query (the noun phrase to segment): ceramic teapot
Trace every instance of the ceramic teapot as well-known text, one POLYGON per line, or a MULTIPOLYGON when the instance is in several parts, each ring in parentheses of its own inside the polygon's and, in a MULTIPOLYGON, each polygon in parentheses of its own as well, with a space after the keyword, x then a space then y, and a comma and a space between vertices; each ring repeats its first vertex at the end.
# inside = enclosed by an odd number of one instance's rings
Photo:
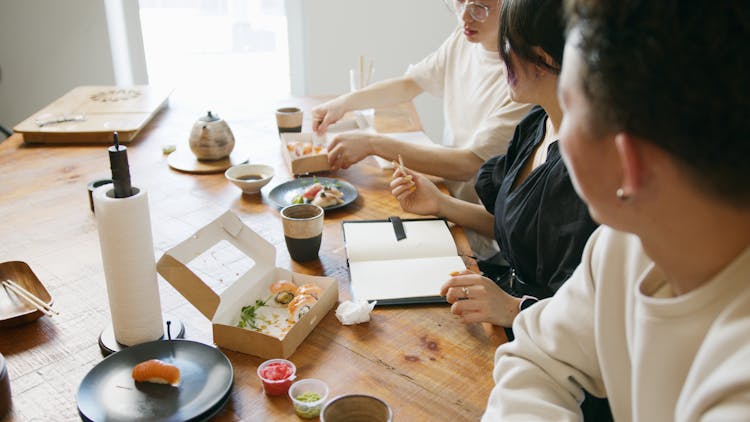
POLYGON ((198 119, 194 124, 190 133, 189 144, 192 151, 198 160, 216 160, 228 157, 234 148, 235 142, 234 137, 227 123, 218 116, 210 111, 205 115, 198 119))

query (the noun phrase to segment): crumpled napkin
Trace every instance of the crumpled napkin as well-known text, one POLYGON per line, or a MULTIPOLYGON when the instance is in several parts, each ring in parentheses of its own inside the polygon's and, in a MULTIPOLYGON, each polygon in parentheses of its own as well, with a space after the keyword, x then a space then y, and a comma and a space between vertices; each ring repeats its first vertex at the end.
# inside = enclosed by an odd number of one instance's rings
POLYGON ((342 302, 337 308, 335 314, 339 321, 344 325, 350 325, 367 322, 370 320, 370 314, 377 302, 375 301, 369 303, 365 300, 360 300, 355 302, 347 301, 342 302))

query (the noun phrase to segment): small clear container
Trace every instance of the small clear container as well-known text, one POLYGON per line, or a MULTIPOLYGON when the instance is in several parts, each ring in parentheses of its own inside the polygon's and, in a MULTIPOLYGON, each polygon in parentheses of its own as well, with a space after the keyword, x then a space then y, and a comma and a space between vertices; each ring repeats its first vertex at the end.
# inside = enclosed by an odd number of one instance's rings
POLYGON ((259 366, 257 372, 258 376, 262 382, 265 393, 272 396, 285 394, 289 389, 296 376, 296 367, 292 362, 285 359, 272 359, 264 362, 259 366))
POLYGON ((296 382, 289 388, 288 393, 293 403, 297 415, 302 418, 310 419, 318 417, 324 404, 327 399, 329 393, 329 389, 326 383, 317 379, 304 379, 296 382))

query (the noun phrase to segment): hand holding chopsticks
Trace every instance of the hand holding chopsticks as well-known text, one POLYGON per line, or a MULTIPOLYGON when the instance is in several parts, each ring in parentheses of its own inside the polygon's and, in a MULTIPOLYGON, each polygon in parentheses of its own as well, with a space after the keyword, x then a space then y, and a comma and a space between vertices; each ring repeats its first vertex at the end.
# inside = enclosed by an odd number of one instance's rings
POLYGON ((41 312, 50 317, 54 315, 59 315, 59 312, 43 301, 32 293, 11 280, 6 280, 1 282, 5 288, 13 292, 18 296, 25 300, 41 312))

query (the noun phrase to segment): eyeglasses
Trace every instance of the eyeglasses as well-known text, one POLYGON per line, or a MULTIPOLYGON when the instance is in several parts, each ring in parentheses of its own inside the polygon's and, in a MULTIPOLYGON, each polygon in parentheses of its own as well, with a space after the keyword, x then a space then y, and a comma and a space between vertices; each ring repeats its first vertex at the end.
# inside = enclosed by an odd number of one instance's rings
POLYGON ((489 17, 490 11, 490 7, 481 3, 470 1, 468 2, 464 0, 444 0, 444 2, 449 9, 458 15, 463 15, 467 10, 472 19, 479 22, 484 22, 489 17))

